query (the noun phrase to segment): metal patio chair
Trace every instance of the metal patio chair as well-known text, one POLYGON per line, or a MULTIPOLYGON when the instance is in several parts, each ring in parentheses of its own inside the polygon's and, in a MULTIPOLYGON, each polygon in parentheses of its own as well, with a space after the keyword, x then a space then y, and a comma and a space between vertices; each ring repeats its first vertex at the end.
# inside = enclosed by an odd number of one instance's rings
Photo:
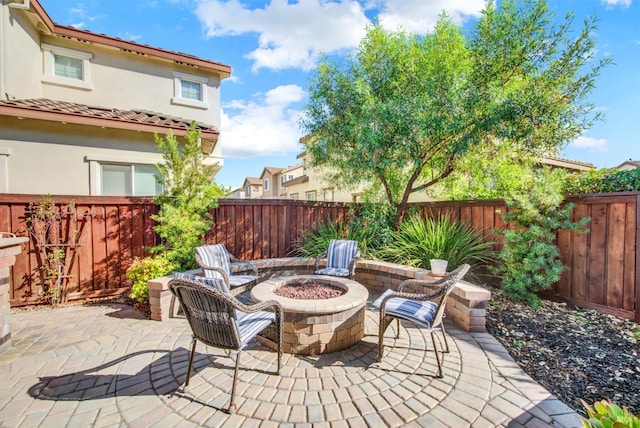
POLYGON ((234 402, 241 351, 256 335, 274 322, 276 326, 277 364, 277 374, 280 374, 283 349, 283 314, 281 305, 273 300, 246 306, 231 295, 223 280, 219 278, 203 278, 185 274, 175 276, 169 283, 170 290, 180 303, 193 334, 189 362, 184 390, 188 389, 197 340, 207 345, 227 350, 235 360, 235 367, 228 413, 234 413, 235 409, 234 402))
POLYGON ((374 308, 379 311, 378 360, 382 359, 384 347, 384 332, 394 318, 397 322, 397 339, 400 333, 400 319, 409 321, 418 326, 427 329, 431 336, 438 368, 437 377, 442 378, 442 362, 438 354, 434 333, 441 330, 445 345, 443 352, 449 352, 449 347, 443 322, 445 308, 447 298, 456 283, 463 278, 470 268, 469 264, 463 264, 442 278, 434 281, 418 280, 412 279, 403 281, 399 286, 397 291, 387 289, 373 304, 374 308), (429 287, 427 288, 439 287, 436 291, 429 293, 403 292, 404 287, 416 288, 429 287))
POLYGON ((360 256, 360 251, 358 247, 358 242, 354 240, 338 240, 332 239, 326 251, 315 259, 314 274, 327 275, 354 278, 355 274, 356 263, 360 256), (327 258, 326 267, 321 269, 319 268, 320 260, 327 258))

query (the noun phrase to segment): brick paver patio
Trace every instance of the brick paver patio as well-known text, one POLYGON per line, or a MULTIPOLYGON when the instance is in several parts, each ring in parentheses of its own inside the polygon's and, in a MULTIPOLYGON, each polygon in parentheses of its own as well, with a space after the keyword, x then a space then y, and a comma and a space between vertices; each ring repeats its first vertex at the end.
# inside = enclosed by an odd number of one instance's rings
POLYGON ((189 392, 183 392, 181 385, 185 378, 191 333, 185 319, 177 318, 162 322, 146 320, 128 305, 104 304, 11 314, 13 348, 0 356, 0 427, 119 427, 258 426, 371 427, 394 426, 453 427, 531 426, 581 427, 578 415, 526 375, 493 337, 487 334, 469 334, 448 323, 451 352, 444 357, 444 378, 433 378, 436 368, 430 340, 422 331, 407 324, 402 326, 399 340, 395 338, 395 324, 387 331, 385 359, 381 362, 376 362, 377 314, 367 310, 365 338, 345 351, 318 356, 284 356, 281 376, 274 375, 276 354, 255 341, 241 355, 241 367, 236 398, 238 409, 233 416, 221 411, 228 403, 234 362, 222 351, 199 343, 189 392))

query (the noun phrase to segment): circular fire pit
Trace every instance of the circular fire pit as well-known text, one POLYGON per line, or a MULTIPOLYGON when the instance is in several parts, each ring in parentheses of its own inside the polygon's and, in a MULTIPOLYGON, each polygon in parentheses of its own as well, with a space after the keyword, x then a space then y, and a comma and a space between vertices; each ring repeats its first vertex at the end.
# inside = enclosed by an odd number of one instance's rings
MULTIPOLYGON (((364 335, 365 314, 364 310, 368 296, 367 289, 355 281, 344 278, 312 275, 273 278, 257 285, 251 289, 251 298, 257 302, 272 300, 278 301, 282 305, 284 314, 283 326, 284 330, 284 352, 293 354, 314 355, 334 352, 348 348, 361 340, 364 335), (297 283, 309 288, 314 288, 311 284, 322 284, 346 290, 341 296, 329 298, 303 299, 278 296, 275 292, 281 287, 297 283)), ((270 345, 269 340, 263 341, 270 345)))

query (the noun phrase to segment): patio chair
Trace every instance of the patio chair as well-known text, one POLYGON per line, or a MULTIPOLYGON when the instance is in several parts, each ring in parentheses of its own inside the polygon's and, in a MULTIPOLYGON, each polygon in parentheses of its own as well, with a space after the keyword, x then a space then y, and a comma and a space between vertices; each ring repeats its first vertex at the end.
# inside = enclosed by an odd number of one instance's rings
POLYGON ((354 240, 338 240, 332 239, 326 251, 315 259, 314 274, 327 275, 354 278, 355 274, 356 263, 360 256, 360 251, 358 247, 358 242, 354 240), (319 269, 320 261, 325 258, 327 259, 325 268, 319 269))
POLYGON ((246 261, 240 260, 229 253, 224 244, 208 245, 196 247, 196 262, 203 270, 205 278, 222 278, 233 295, 239 294, 247 290, 258 282, 258 273, 257 269, 253 263, 246 261), (254 274, 250 275, 242 275, 234 274, 232 270, 232 265, 243 265, 245 270, 249 270, 254 274))
POLYGON ((442 278, 434 281, 417 280, 413 279, 403 281, 399 286, 397 291, 387 290, 373 303, 374 308, 379 311, 379 322, 378 359, 382 360, 384 346, 383 342, 385 331, 393 319, 397 319, 397 339, 400 333, 400 319, 409 321, 420 327, 427 329, 431 336, 438 368, 437 377, 442 378, 442 362, 439 358, 434 333, 441 330, 445 345, 444 352, 449 353, 449 347, 443 322, 445 307, 447 298, 456 283, 463 278, 470 268, 469 264, 463 264, 442 278), (418 287, 439 287, 436 291, 429 294, 403 291, 406 286, 415 290, 418 287))
POLYGON ((256 335, 274 322, 277 330, 275 339, 277 347, 277 374, 280 374, 283 349, 283 314, 281 305, 273 300, 246 306, 231 295, 223 280, 219 278, 204 278, 186 274, 180 274, 169 282, 169 287, 174 296, 176 296, 184 312, 193 333, 190 357, 184 389, 187 393, 194 358, 197 340, 209 346, 225 349, 236 359, 229 407, 227 411, 233 414, 235 410, 235 395, 241 351, 256 335))

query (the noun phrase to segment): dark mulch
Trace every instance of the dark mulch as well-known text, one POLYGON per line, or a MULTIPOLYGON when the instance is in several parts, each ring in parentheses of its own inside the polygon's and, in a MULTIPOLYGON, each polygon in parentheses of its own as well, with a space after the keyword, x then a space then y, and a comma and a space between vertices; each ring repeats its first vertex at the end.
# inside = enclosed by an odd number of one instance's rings
POLYGON ((572 408, 584 415, 580 398, 589 404, 606 398, 627 407, 631 413, 640 416, 640 330, 638 325, 631 321, 591 310, 571 307, 563 303, 544 301, 537 310, 509 300, 503 292, 492 288, 492 298, 487 311, 487 329, 508 351, 527 374, 572 408))

